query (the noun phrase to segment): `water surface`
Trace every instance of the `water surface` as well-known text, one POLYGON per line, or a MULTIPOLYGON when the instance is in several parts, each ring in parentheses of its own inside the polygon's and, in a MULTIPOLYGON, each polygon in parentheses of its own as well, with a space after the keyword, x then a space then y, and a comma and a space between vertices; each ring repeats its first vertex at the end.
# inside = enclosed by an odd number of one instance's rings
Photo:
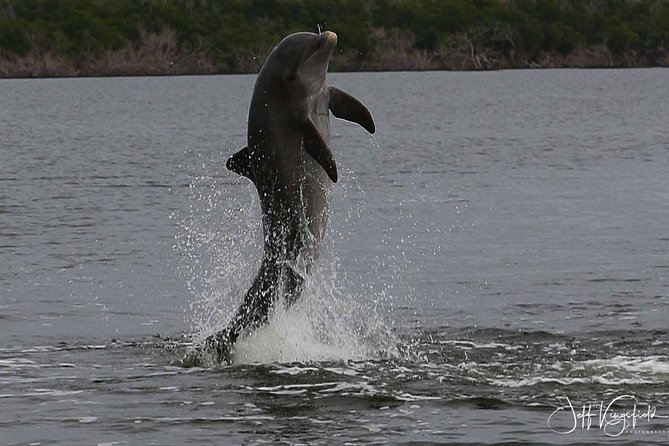
POLYGON ((501 444, 524 441, 528 444, 666 444, 669 438, 669 399, 669 333, 667 329, 669 282, 669 147, 667 70, 554 70, 474 73, 383 73, 330 75, 330 83, 351 92, 370 107, 379 129, 372 139, 354 123, 333 122, 333 150, 340 167, 323 265, 301 305, 292 313, 278 315, 274 325, 240 346, 235 366, 185 370, 170 366, 199 335, 225 323, 255 272, 261 251, 258 204, 249 182, 224 169, 226 158, 245 145, 245 122, 254 76, 13 80, 0 80, 0 403, 1 444, 251 444, 274 443, 331 444, 501 444), (654 406, 658 418, 638 418, 635 430, 611 423, 601 430, 598 405, 620 398, 608 414, 632 410, 633 396, 640 412, 654 406), (551 414, 570 400, 578 413, 592 405, 591 429, 579 419, 575 430, 570 409, 551 414))

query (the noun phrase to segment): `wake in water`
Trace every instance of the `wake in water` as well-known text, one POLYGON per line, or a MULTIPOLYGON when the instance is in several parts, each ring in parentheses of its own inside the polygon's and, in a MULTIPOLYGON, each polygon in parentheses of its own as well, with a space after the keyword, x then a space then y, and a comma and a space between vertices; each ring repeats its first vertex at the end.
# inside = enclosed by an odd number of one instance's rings
MULTIPOLYGON (((530 444, 570 444, 613 445, 665 444, 669 401, 669 333, 665 331, 618 331, 583 337, 562 336, 545 332, 477 328, 420 330, 415 345, 418 359, 326 360, 333 357, 357 356, 349 343, 339 352, 330 343, 323 348, 316 333, 291 325, 302 321, 278 313, 272 323, 239 344, 237 362, 278 360, 272 364, 242 365, 206 370, 171 367, 165 364, 190 345, 190 340, 153 337, 91 344, 73 342, 55 345, 0 347, 0 402, 16 411, 5 411, 0 422, 0 438, 9 444, 47 443, 41 435, 44 429, 71 445, 84 436, 109 444, 124 442, 129 434, 137 443, 206 444, 218 435, 222 444, 242 437, 241 444, 308 443, 318 437, 337 443, 401 444, 430 442, 442 444, 527 444, 536 437, 547 440, 530 444), (572 434, 561 436, 550 430, 570 429, 571 411, 557 412, 549 429, 547 421, 568 396, 579 412, 584 405, 608 403, 623 395, 632 395, 637 399, 620 401, 614 408, 616 415, 631 410, 636 401, 640 408, 656 407, 658 418, 638 420, 637 428, 662 432, 657 434, 626 432, 624 444, 608 436, 595 425, 589 430, 579 428, 572 434), (293 357, 308 360, 286 364, 293 357)), ((359 343, 374 353, 369 343, 359 343)))
MULTIPOLYGON (((228 326, 253 278, 262 257, 262 237, 256 193, 252 186, 241 187, 236 183, 219 182, 214 176, 201 175, 191 177, 188 200, 192 203, 187 215, 173 215, 180 228, 175 249, 183 258, 181 272, 195 298, 191 306, 194 345, 197 351, 196 363, 206 366, 217 365, 215 345, 205 345, 204 339, 228 326)), ((288 310, 281 297, 275 303, 268 324, 256 330, 242 334, 232 353, 232 363, 272 363, 377 359, 398 356, 397 340, 374 306, 370 305, 370 297, 377 303, 387 297, 370 296, 367 290, 343 291, 337 279, 341 267, 338 257, 332 253, 343 239, 344 230, 331 226, 325 241, 324 251, 319 263, 305 280, 302 296, 288 310)), ((344 226, 359 218, 362 208, 353 206, 345 212, 344 226)), ((361 193, 358 187, 345 186, 339 194, 345 196, 354 191, 361 193)), ((220 165, 220 161, 210 160, 213 165, 220 165)))

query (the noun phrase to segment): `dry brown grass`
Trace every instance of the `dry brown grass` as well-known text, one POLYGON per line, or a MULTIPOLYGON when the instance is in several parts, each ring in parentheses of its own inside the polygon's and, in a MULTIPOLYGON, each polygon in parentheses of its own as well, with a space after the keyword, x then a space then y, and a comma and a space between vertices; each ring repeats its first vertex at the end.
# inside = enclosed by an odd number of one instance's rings
MULTIPOLYGON (((514 68, 559 68, 563 67, 588 68, 648 66, 669 66, 669 50, 662 49, 649 54, 640 55, 629 49, 624 55, 613 56, 605 44, 577 49, 567 55, 546 52, 531 60, 525 54, 516 55, 511 34, 501 29, 487 29, 455 35, 433 52, 417 49, 415 37, 409 32, 377 30, 372 35, 373 47, 367 54, 362 55, 352 51, 336 52, 330 64, 332 71, 396 71, 441 70, 484 70, 514 68), (500 52, 488 47, 490 42, 505 49, 500 52)), ((83 55, 75 61, 47 52, 32 51, 21 57, 0 54, 0 77, 128 76, 206 74, 235 72, 240 73, 257 73, 270 49, 270 46, 241 50, 228 56, 226 60, 215 65, 211 55, 203 51, 188 51, 180 48, 176 33, 171 30, 164 30, 159 34, 140 32, 140 42, 97 55, 83 55)))
POLYGON ((68 60, 61 56, 56 56, 50 53, 41 53, 32 51, 23 57, 9 56, 0 56, 0 77, 60 77, 83 76, 131 76, 197 74, 211 74, 215 72, 214 64, 209 56, 201 51, 190 53, 183 51, 179 48, 176 33, 170 30, 164 30, 160 34, 140 32, 140 42, 135 45, 128 43, 123 48, 107 51, 100 55, 84 55, 77 61, 68 60))
POLYGON ((61 57, 48 52, 44 53, 37 51, 31 51, 22 57, 4 54, 0 55, 0 77, 44 77, 67 76, 77 76, 78 72, 71 62, 61 57))
POLYGON ((214 73, 214 66, 210 58, 202 52, 186 53, 179 49, 176 33, 171 30, 164 30, 159 34, 141 32, 140 43, 136 45, 127 44, 120 49, 107 51, 99 57, 89 59, 81 64, 80 75, 92 76, 102 74, 114 76, 131 75, 135 76, 152 75, 208 74, 214 73))

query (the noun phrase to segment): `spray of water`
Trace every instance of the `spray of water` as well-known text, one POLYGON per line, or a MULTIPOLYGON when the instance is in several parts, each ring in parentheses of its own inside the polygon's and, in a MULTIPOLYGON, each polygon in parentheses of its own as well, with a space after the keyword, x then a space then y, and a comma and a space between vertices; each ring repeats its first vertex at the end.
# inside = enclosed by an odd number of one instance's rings
MULTIPOLYGON (((299 362, 337 360, 357 360, 397 356, 397 341, 379 312, 379 304, 389 300, 384 290, 376 292, 366 287, 351 290, 337 253, 350 230, 355 225, 364 209, 364 194, 354 180, 335 189, 333 200, 342 200, 334 207, 345 210, 329 228, 319 263, 306 279, 302 297, 287 310, 281 301, 276 305, 269 324, 241 338, 235 346, 233 362, 240 363, 299 362)), ((200 161, 193 166, 187 195, 188 209, 176 218, 180 228, 175 248, 183 259, 182 273, 192 294, 191 323, 195 343, 225 327, 238 307, 256 272, 262 256, 262 238, 257 193, 249 182, 224 175, 220 177, 206 173, 225 163, 219 159, 202 160, 202 156, 192 154, 200 161)))

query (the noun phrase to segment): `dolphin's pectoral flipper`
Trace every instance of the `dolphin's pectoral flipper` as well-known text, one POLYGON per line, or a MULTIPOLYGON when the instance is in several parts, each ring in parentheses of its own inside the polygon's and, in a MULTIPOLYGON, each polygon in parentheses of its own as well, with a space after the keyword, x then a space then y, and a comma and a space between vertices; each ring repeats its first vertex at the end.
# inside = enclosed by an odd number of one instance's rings
POLYGON ((303 125, 303 145, 306 152, 314 158, 324 169, 333 183, 336 183, 338 179, 336 164, 333 155, 328 146, 311 119, 307 119, 303 125))
POLYGON ((232 156, 227 160, 226 165, 227 169, 240 175, 250 179, 255 184, 255 178, 254 173, 251 162, 251 156, 250 151, 248 147, 245 147, 239 151, 232 156))
POLYGON ((329 101, 329 107, 335 117, 357 123, 367 130, 371 134, 375 134, 375 125, 372 116, 366 107, 358 100, 349 94, 335 87, 330 86, 329 89, 330 96, 329 101))

